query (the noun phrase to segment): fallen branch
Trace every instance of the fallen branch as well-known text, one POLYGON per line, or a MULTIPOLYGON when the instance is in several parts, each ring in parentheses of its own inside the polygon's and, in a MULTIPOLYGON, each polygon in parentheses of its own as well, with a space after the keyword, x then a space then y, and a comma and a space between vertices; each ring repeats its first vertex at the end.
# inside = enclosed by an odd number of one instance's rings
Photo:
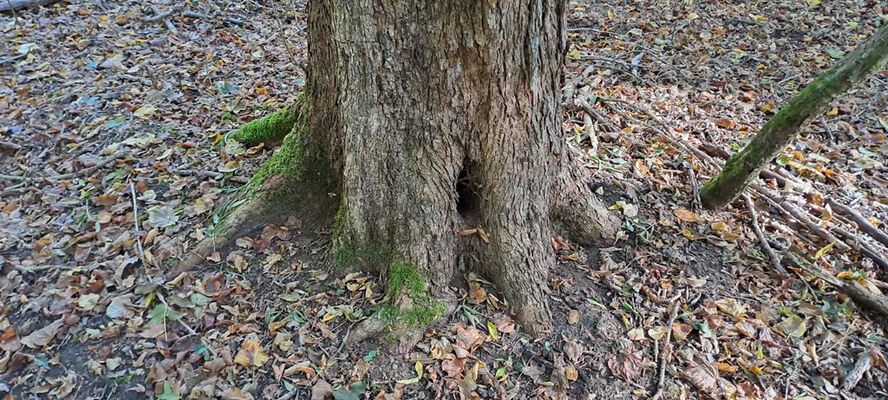
POLYGON ((668 348, 671 340, 672 333, 674 322, 681 307, 681 304, 675 304, 671 313, 667 326, 666 337, 663 348, 663 355, 660 357, 658 369, 658 378, 657 389, 650 399, 653 400, 658 400, 663 394, 664 390, 665 374, 667 358, 671 353, 668 348))
POLYGON ((785 252, 782 264, 795 266, 823 281, 832 286, 838 291, 848 296, 857 304, 863 308, 869 309, 880 313, 884 315, 888 315, 888 299, 884 296, 876 294, 855 281, 844 280, 827 273, 810 263, 792 250, 785 252))
POLYGON ((157 7, 152 6, 151 9, 154 14, 153 16, 147 17, 143 21, 150 22, 156 22, 166 18, 173 14, 181 9, 181 6, 177 6, 171 7, 162 13, 157 7))
POLYGON ((764 197, 779 205, 784 210, 790 214, 794 218, 806 226, 809 230, 822 238, 828 243, 835 243, 835 247, 840 250, 845 251, 851 250, 852 247, 822 227, 811 221, 809 217, 798 210, 798 209, 767 189, 757 184, 750 184, 749 187, 751 187, 756 191, 764 195, 764 197))
POLYGON ((51 5, 60 1, 61 0, 0 0, 0 12, 14 11, 31 7, 46 6, 51 5))
POLYGON ((136 243, 139 257, 144 260, 144 252, 142 244, 142 237, 139 225, 139 216, 138 212, 137 199, 135 190, 134 183, 130 182, 130 191, 132 202, 133 210, 134 226, 136 237, 136 243))
POLYGON ((847 216, 860 228, 860 230, 868 234, 876 240, 888 247, 888 236, 883 232, 871 224, 861 215, 854 210, 828 197, 826 200, 830 207, 847 216))
MULTIPOLYGON (((19 145, 18 144, 6 141, 0 141, 0 149, 5 150, 19 150, 23 147, 19 145)), ((28 53, 26 53, 20 56, 23 56, 22 57, 28 53)), ((0 64, 4 63, 0 60, 0 64)))
POLYGON ((857 385, 864 375, 873 365, 873 359, 872 352, 868 350, 863 351, 851 370, 846 374, 842 388, 845 391, 850 391, 857 385))
POLYGON ((44 181, 56 182, 76 177, 83 175, 87 175, 117 160, 126 156, 129 152, 119 151, 104 159, 97 164, 92 166, 75 172, 46 177, 29 177, 14 175, 0 175, 0 179, 3 179, 11 181, 34 182, 44 181))

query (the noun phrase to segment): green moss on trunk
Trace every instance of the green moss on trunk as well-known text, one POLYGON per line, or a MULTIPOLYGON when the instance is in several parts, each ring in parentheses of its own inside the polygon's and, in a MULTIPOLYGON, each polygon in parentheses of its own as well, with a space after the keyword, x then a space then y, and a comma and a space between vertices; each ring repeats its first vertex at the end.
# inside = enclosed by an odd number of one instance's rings
POLYGON ((423 327, 435 321, 445 312, 446 308, 443 304, 432 296, 428 289, 428 280, 414 267, 394 260, 389 266, 387 271, 386 294, 387 299, 380 311, 381 318, 389 328, 395 325, 404 325, 410 328, 423 327))
POLYGON ((229 137, 250 146, 252 146, 262 143, 275 143, 279 142, 289 133, 300 118, 298 106, 286 106, 281 109, 264 117, 256 119, 245 124, 229 137))

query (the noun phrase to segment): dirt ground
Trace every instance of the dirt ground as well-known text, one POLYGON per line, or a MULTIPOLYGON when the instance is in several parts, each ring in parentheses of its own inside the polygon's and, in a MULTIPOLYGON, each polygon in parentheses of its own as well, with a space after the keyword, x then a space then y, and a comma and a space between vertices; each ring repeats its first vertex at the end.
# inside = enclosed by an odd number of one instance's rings
MULTIPOLYGON (((224 137, 239 126, 293 101, 303 86, 305 11, 301 2, 91 2, 74 0, 0 16, 0 396, 19 398, 125 399, 154 398, 307 399, 330 395, 337 399, 646 399, 661 388, 663 399, 888 399, 885 317, 859 308, 827 284, 790 265, 788 277, 773 272, 752 230, 748 210, 740 203, 718 213, 699 209, 693 191, 717 170, 664 138, 666 134, 716 155, 734 153, 797 91, 888 20, 885 1, 662 2, 636 1, 570 2, 564 121, 565 137, 586 154, 589 182, 623 220, 623 235, 609 248, 581 248, 556 236, 551 242, 559 261, 551 267, 548 281, 555 323, 550 336, 536 341, 523 334, 488 281, 473 274, 454 284, 462 295, 457 311, 430 327, 409 354, 394 354, 384 339, 343 346, 356 322, 371 312, 384 293, 376 276, 331 266, 329 221, 305 221, 298 213, 249 232, 194 271, 171 277, 168 263, 213 230, 231 204, 225 196, 240 187, 273 150, 262 146, 246 148, 224 137), (852 386, 848 375, 863 374, 852 386)), ((761 182, 801 209, 824 209, 823 204, 799 195, 799 189, 851 205, 883 231, 887 215, 888 71, 883 70, 814 121, 773 166, 797 183, 761 182)), ((885 290, 884 271, 859 253, 838 251, 759 198, 760 224, 776 250, 797 246, 828 271, 885 290)), ((823 226, 856 230, 827 211, 817 221, 823 226)), ((888 254, 883 245, 857 232, 878 254, 888 254)))

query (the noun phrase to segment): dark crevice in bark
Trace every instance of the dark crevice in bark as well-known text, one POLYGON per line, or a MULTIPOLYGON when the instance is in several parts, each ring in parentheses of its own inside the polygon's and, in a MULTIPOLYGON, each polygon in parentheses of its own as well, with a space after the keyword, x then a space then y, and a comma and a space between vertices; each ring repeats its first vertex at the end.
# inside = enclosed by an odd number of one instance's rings
POLYGON ((463 163, 463 168, 459 174, 455 190, 457 195, 457 199, 456 208, 458 213, 469 226, 478 224, 478 214, 481 203, 480 190, 478 186, 477 173, 477 164, 467 159, 463 163))

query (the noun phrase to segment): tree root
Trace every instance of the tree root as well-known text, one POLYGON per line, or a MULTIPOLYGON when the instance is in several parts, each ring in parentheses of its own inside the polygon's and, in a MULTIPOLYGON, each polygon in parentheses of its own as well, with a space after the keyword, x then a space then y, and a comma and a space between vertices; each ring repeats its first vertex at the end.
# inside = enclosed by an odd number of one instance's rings
POLYGON ((553 182, 551 194, 551 217, 556 226, 569 239, 584 246, 599 245, 611 245, 615 239, 621 224, 619 217, 608 209, 589 187, 582 173, 582 168, 576 161, 576 156, 569 151, 565 151, 565 160, 560 165, 561 172, 553 177, 553 182))
POLYGON ((176 276, 181 273, 194 269, 215 251, 224 246, 244 231, 256 226, 260 222, 268 218, 268 203, 262 195, 251 199, 245 199, 241 204, 236 206, 221 222, 222 226, 216 228, 212 235, 207 236, 186 253, 176 266, 171 276, 176 276))
MULTIPOLYGON (((345 345, 349 347, 364 341, 376 338, 384 338, 390 342, 398 353, 404 354, 410 351, 422 338, 428 324, 402 319, 393 319, 385 310, 381 309, 373 315, 357 324, 351 331, 345 345)), ((455 299, 437 302, 442 307, 436 315, 436 320, 445 319, 455 311, 457 303, 455 299)), ((393 302, 398 312, 409 312, 413 300, 407 295, 403 295, 393 302)))

